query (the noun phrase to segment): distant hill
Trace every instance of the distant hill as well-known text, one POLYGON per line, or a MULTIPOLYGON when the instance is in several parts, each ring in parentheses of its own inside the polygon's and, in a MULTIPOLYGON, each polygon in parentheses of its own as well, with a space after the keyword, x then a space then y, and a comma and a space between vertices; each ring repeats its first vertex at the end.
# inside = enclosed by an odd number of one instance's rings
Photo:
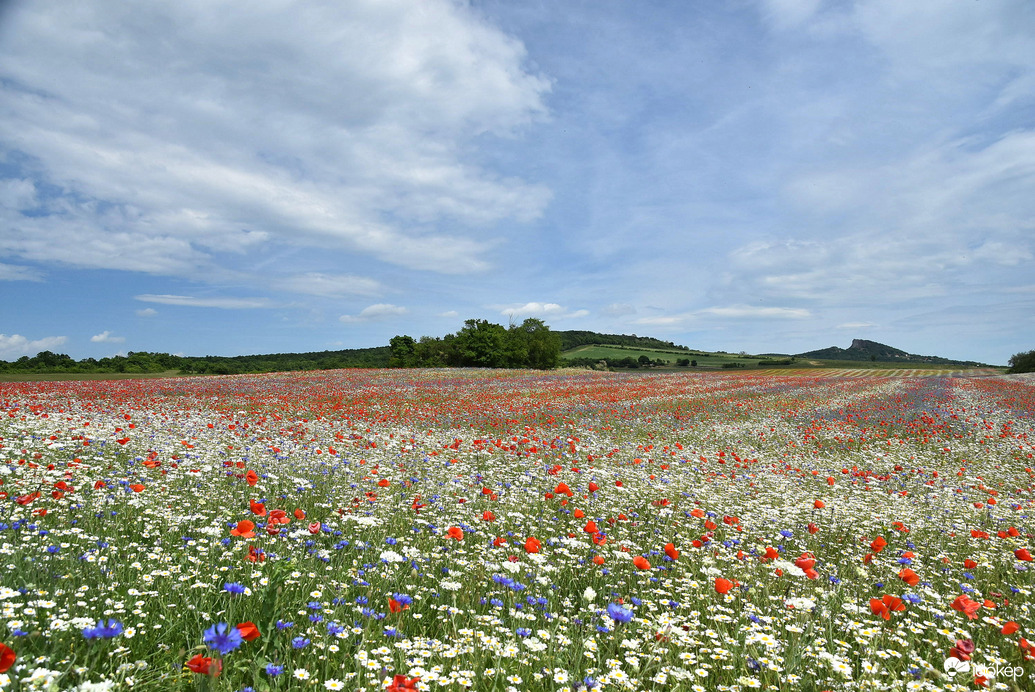
POLYGON ((561 351, 567 351, 585 345, 611 345, 655 349, 689 351, 687 347, 674 344, 670 341, 664 341, 650 337, 643 337, 635 335, 626 335, 604 334, 590 331, 569 330, 553 332, 561 338, 561 351))
POLYGON ((795 355, 799 358, 822 360, 855 361, 943 364, 952 365, 981 365, 971 361, 960 361, 934 356, 926 356, 911 354, 881 343, 855 338, 849 348, 845 349, 836 346, 795 355))

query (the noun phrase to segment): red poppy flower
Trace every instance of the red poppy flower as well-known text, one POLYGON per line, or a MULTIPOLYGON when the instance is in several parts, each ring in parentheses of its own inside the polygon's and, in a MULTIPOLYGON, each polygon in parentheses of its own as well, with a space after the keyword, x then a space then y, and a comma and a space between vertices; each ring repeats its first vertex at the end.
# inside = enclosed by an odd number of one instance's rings
POLYGON ((667 556, 674 561, 678 560, 680 553, 675 547, 673 543, 669 543, 664 546, 664 551, 667 556))
POLYGON ((500 536, 495 538, 492 543, 494 547, 499 547, 507 543, 506 539, 500 536))
POLYGON ((1031 561, 1033 560, 1032 556, 1028 550, 1024 548, 1016 549, 1014 553, 1016 559, 1023 561, 1031 561))
POLYGON ((308 529, 310 533, 314 535, 319 533, 321 529, 321 522, 313 522, 308 525, 308 529))
POLYGON ((237 624, 236 627, 245 641, 252 641, 260 637, 260 632, 255 624, 249 620, 243 623, 237 624))
POLYGON ((814 508, 817 509, 822 509, 826 507, 825 503, 821 500, 816 499, 814 503, 814 508))
POLYGON ((382 478, 377 483, 378 487, 388 487, 390 486, 390 482, 388 479, 382 478))
POLYGON ((601 565, 605 564, 605 558, 599 554, 595 556, 594 555, 593 560, 594 564, 601 565))
POLYGON ((408 680, 405 675, 397 674, 393 678, 392 683, 386 688, 386 692, 404 692, 418 689, 417 684, 421 678, 417 677, 408 680))
POLYGON ((950 604, 952 608, 967 615, 969 619, 977 619, 977 612, 981 607, 981 603, 972 600, 963 593, 950 604))
POLYGON ((455 527, 450 527, 447 531, 447 536, 458 541, 462 541, 464 537, 463 529, 453 526, 455 527))
POLYGON ((889 595, 884 595, 881 599, 871 598, 870 603, 871 611, 876 615, 880 615, 884 620, 889 620, 891 611, 902 611, 906 609, 905 605, 901 599, 897 597, 889 595))
POLYGON ((591 481, 588 486, 589 493, 590 492, 595 492, 599 491, 599 487, 595 482, 591 481))
POLYGON ((1017 632, 1020 628, 1017 622, 1013 621, 1008 621, 1001 629, 1001 634, 1005 635, 1009 635, 1017 632))
POLYGON ((249 486, 254 486, 258 483, 259 478, 258 474, 253 470, 248 470, 245 476, 245 479, 249 486))
POLYGON ((247 561, 254 563, 260 563, 266 561, 266 554, 256 549, 254 545, 249 545, 247 554, 244 559, 247 561))
POLYGON ((648 570, 652 568, 649 562, 645 557, 641 556, 636 556, 633 560, 634 566, 641 570, 648 570))
POLYGON ((878 537, 872 541, 870 545, 871 551, 874 553, 878 553, 882 551, 887 545, 886 540, 882 537, 878 537))
POLYGON ((482 520, 486 522, 491 522, 495 521, 495 516, 492 511, 485 510, 482 515, 482 520))
POLYGON ((572 492, 567 484, 563 482, 558 483, 553 492, 555 495, 559 495, 563 494, 569 497, 573 496, 572 492))
POLYGON ((779 556, 779 552, 775 548, 768 546, 765 551, 764 558, 772 560, 779 556))
POLYGON ((16 652, 5 644, 0 642, 0 674, 5 673, 9 670, 14 663, 17 657, 16 652))
POLYGON ((265 504, 254 500, 250 500, 250 509, 252 513, 258 516, 263 517, 267 515, 267 510, 265 504))
POLYGON ((583 531, 590 534, 594 534, 599 533, 599 529, 593 520, 589 520, 585 526, 583 531))
POLYGON ((733 588, 734 584, 729 580, 720 577, 715 579, 714 586, 716 592, 723 595, 728 593, 733 588))
POLYGON ((218 659, 214 661, 211 657, 204 657, 199 653, 185 663, 186 667, 195 673, 203 675, 211 675, 214 677, 220 674, 222 667, 222 661, 218 659))
POLYGON ((299 520, 302 520, 306 518, 306 512, 300 508, 296 508, 293 513, 295 518, 299 520))
POLYGON ((525 544, 525 549, 527 553, 539 553, 541 546, 541 542, 537 538, 533 537, 527 537, 525 544))
POLYGON ((238 536, 248 538, 252 538, 256 535, 254 534, 255 524, 249 520, 243 520, 238 522, 237 526, 229 531, 232 536, 238 536))
POLYGON ((964 559, 964 567, 968 569, 972 569, 977 567, 978 563, 971 559, 964 559))
POLYGON ((290 519, 287 515, 286 511, 281 509, 274 509, 269 512, 268 517, 268 524, 276 525, 279 524, 286 524, 290 523, 290 519))
POLYGON ((388 597, 388 601, 389 609, 391 613, 398 613, 404 610, 409 608, 409 605, 403 604, 391 597, 388 597))
POLYGON ((912 570, 908 568, 905 568, 898 573, 898 576, 910 586, 914 586, 919 583, 920 577, 912 570))

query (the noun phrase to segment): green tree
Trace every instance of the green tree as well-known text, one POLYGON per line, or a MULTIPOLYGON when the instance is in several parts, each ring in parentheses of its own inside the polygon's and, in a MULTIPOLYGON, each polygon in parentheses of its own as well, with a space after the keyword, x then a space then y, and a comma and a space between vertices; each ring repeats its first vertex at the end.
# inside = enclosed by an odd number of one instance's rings
POLYGON ((1014 354, 1009 360, 1009 368, 1006 373, 1020 373, 1035 372, 1035 350, 1031 351, 1014 354))
POLYGON ((550 331, 549 327, 540 319, 530 317, 525 319, 520 325, 512 325, 508 331, 508 340, 510 344, 508 351, 512 367, 526 367, 536 369, 548 369, 556 367, 560 360, 561 344, 561 338, 555 333, 550 331))
POLYGON ((506 366, 507 355, 506 351, 507 339, 507 330, 500 325, 488 322, 487 320, 469 319, 455 337, 456 357, 460 365, 465 366, 497 368, 506 366))
POLYGON ((407 335, 397 335, 390 340, 391 357, 389 361, 389 367, 414 367, 418 365, 417 349, 417 345, 414 339, 407 335))

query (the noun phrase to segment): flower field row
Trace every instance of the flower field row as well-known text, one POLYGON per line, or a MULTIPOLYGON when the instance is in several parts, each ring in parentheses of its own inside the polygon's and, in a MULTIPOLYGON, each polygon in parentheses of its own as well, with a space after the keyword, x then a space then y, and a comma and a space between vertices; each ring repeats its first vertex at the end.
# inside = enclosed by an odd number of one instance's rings
POLYGON ((1035 635, 1032 631, 1035 386, 1003 378, 794 376, 763 374, 643 374, 413 370, 359 371, 144 380, 0 384, 0 689, 333 690, 685 690, 1030 689, 1035 682, 1035 635))

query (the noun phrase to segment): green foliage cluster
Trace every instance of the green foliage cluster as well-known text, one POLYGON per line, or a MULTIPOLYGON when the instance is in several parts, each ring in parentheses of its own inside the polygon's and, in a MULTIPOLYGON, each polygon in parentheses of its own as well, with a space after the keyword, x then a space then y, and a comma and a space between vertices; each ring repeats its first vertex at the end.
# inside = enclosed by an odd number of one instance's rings
POLYGON ((484 320, 468 319, 460 331, 441 338, 424 336, 418 340, 406 335, 397 335, 390 340, 390 367, 467 367, 547 369, 556 367, 560 358, 561 340, 543 321, 535 318, 528 318, 519 325, 512 325, 508 328, 484 320))
POLYGON ((642 337, 635 335, 625 335, 603 334, 590 331, 576 330, 557 331, 556 333, 560 338, 562 351, 567 351, 583 345, 610 345, 667 350, 674 350, 682 352, 689 352, 688 347, 677 345, 670 341, 663 341, 650 337, 642 337))
POLYGON ((1008 363, 1010 367, 1006 372, 1010 374, 1021 373, 1035 372, 1035 350, 1015 354, 1009 359, 1008 363))
POLYGON ((227 357, 217 356, 179 356, 166 353, 135 352, 101 359, 87 358, 77 361, 67 355, 44 351, 33 357, 24 356, 13 362, 0 361, 0 373, 10 374, 37 373, 68 373, 72 374, 115 373, 142 374, 172 372, 187 374, 233 374, 309 370, 323 370, 354 367, 387 367, 390 348, 384 347, 296 354, 292 353, 227 357))

